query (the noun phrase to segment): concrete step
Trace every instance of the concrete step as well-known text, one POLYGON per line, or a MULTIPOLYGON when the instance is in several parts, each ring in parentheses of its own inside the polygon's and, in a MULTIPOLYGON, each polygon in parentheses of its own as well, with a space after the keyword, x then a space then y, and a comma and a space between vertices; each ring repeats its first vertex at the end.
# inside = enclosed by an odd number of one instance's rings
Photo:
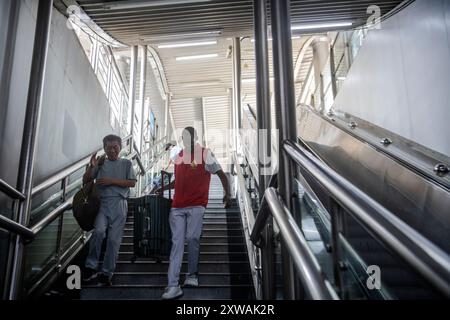
MULTIPOLYGON (((200 252, 200 260, 205 261, 227 261, 225 262, 234 261, 247 261, 247 252, 200 252)), ((123 251, 119 253, 119 260, 124 261, 130 261, 134 256, 134 251, 123 251)), ((155 259, 138 258, 138 260, 145 261, 152 261, 155 259)), ((188 257, 187 250, 184 254, 183 259, 187 261, 188 257)))
MULTIPOLYGON (((244 243, 245 239, 243 235, 235 236, 218 236, 212 235, 214 236, 206 235, 202 235, 201 239, 201 243, 244 243)), ((122 243, 126 244, 127 243, 133 243, 133 236, 129 235, 125 235, 123 238, 122 243)))
MULTIPOLYGON (((116 265, 116 272, 167 272, 169 264, 168 258, 159 262, 148 260, 138 260, 134 262, 119 260, 116 265)), ((239 261, 206 261, 200 260, 199 265, 199 272, 201 273, 205 272, 214 273, 220 273, 249 272, 249 265, 247 260, 239 261)), ((187 272, 187 261, 183 261, 181 270, 182 274, 187 272)))
MULTIPOLYGON (((136 285, 116 285, 118 286, 104 287, 88 287, 81 289, 80 296, 82 300, 139 300, 160 299, 164 291, 164 286, 136 285)), ((236 285, 222 286, 218 285, 200 286, 196 288, 183 288, 184 295, 179 300, 211 300, 215 299, 224 300, 232 300, 239 299, 243 300, 254 299, 253 286, 244 284, 242 285, 236 285)))
MULTIPOLYGON (((167 272, 115 272, 113 279, 113 285, 152 285, 163 286, 167 285, 167 272)), ((251 274, 247 273, 204 273, 199 275, 199 285, 206 286, 217 285, 226 286, 240 284, 252 284, 251 274)), ((185 279, 185 275, 180 275, 180 283, 183 283, 185 279)))
MULTIPOLYGON (((200 252, 205 252, 203 253, 212 252, 244 252, 246 251, 246 247, 244 243, 229 243, 226 242, 222 243, 201 243, 200 246, 200 252)), ((122 243, 120 248, 120 252, 132 252, 133 250, 133 243, 122 243)), ((187 249, 187 245, 185 245, 185 252, 187 249)))
MULTIPOLYGON (((237 229, 242 227, 242 223, 241 223, 240 219, 231 219, 227 221, 227 219, 225 218, 208 218, 203 220, 203 228, 209 227, 212 228, 219 228, 223 227, 237 229)), ((128 229, 133 228, 133 222, 128 220, 124 228, 128 229)))
MULTIPOLYGON (((233 229, 229 228, 228 229, 226 225, 218 228, 213 228, 215 229, 209 228, 204 226, 202 233, 203 236, 239 236, 243 235, 243 231, 240 229, 233 229)), ((124 229, 124 236, 133 236, 134 232, 134 228, 128 228, 124 229)))

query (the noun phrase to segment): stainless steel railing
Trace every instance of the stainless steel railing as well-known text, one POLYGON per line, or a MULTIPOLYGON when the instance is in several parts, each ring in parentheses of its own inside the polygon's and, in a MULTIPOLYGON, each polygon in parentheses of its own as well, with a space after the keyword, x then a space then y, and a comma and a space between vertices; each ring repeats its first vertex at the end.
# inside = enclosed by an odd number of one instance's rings
POLYGON ((246 188, 246 182, 241 170, 239 170, 240 165, 238 159, 236 152, 234 152, 232 156, 232 163, 236 169, 237 181, 237 195, 241 211, 241 215, 248 254, 248 255, 255 292, 256 299, 262 299, 262 292, 260 274, 261 267, 260 254, 260 249, 251 242, 251 233, 255 224, 255 218, 250 196, 246 188))
POLYGON ((286 141, 282 148, 296 164, 311 175, 326 189, 330 196, 375 235, 407 263, 411 267, 420 274, 439 291, 447 297, 450 297, 450 259, 449 255, 389 211, 343 177, 315 157, 297 143, 290 141, 286 141))

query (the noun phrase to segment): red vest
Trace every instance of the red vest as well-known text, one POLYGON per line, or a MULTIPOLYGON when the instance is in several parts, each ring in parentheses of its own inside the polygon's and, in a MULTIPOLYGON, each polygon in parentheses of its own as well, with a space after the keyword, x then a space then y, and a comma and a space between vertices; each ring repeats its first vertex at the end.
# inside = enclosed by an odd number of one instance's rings
POLYGON ((175 193, 172 205, 173 208, 182 208, 196 206, 201 206, 206 207, 208 203, 210 181, 211 175, 205 168, 205 161, 207 153, 207 149, 203 148, 197 143, 194 148, 194 154, 184 154, 184 150, 180 152, 178 157, 175 161, 174 169, 175 177, 175 193))

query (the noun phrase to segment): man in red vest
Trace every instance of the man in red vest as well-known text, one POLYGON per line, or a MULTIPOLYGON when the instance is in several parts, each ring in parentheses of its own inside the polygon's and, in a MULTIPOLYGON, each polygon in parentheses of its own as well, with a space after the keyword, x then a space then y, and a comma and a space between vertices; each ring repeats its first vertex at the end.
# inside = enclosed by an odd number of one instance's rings
POLYGON ((188 274, 184 283, 185 286, 198 286, 198 268, 199 252, 203 221, 203 215, 208 202, 209 189, 211 174, 217 174, 221 181, 224 191, 223 201, 225 208, 229 207, 230 197, 228 179, 211 151, 197 143, 197 133, 193 127, 187 127, 183 130, 182 137, 184 148, 174 160, 175 178, 168 188, 175 188, 175 192, 169 219, 172 235, 172 245, 168 275, 168 285, 161 299, 172 299, 182 296, 183 292, 179 285, 179 277, 184 251, 184 243, 187 242, 188 252, 188 274))

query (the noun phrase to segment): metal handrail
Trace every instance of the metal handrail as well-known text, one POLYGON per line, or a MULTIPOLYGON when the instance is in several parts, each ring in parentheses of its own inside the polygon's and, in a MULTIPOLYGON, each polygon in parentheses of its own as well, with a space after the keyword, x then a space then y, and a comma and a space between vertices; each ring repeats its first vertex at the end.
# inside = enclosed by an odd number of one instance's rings
POLYGON ((34 236, 35 236, 56 219, 66 211, 71 209, 74 196, 72 196, 56 208, 53 210, 42 219, 34 225, 31 228, 32 231, 34 236))
POLYGON ((24 238, 29 241, 34 239, 42 230, 56 219, 67 210, 71 209, 72 206, 73 196, 67 200, 56 208, 37 223, 31 227, 26 227, 4 216, 0 215, 0 228, 3 228, 11 232, 18 234, 24 238))
POLYGON ((33 231, 31 229, 24 226, 2 215, 0 215, 0 228, 19 235, 29 239, 34 237, 33 231))
POLYGON ((285 141, 282 148, 292 160, 311 175, 328 191, 331 196, 367 229, 375 235, 428 281, 438 290, 450 298, 450 257, 445 252, 397 217, 392 213, 332 169, 323 163, 298 144, 291 141, 285 141))
POLYGON ((278 195, 277 191, 272 186, 265 191, 263 200, 264 206, 260 210, 257 216, 255 226, 252 231, 252 241, 255 243, 259 242, 259 238, 270 213, 273 216, 280 230, 280 234, 283 239, 289 254, 292 260, 306 292, 311 299, 318 300, 338 300, 338 297, 323 274, 319 264, 314 254, 309 247, 307 242, 296 222, 278 195))
POLYGON ((9 197, 13 199, 23 200, 26 198, 25 195, 20 192, 6 182, 4 180, 0 179, 0 191, 7 195, 9 197))
MULTIPOLYGON (((245 180, 244 176, 243 176, 241 171, 237 169, 239 165, 236 152, 234 152, 233 155, 233 162, 237 170, 236 171, 238 180, 238 184, 239 186, 244 188, 244 190, 240 190, 245 191, 245 180)), ((247 213, 248 212, 253 212, 251 201, 250 197, 247 192, 245 192, 244 193, 243 201, 244 203, 244 207, 247 213)), ((247 228, 250 232, 253 228, 255 224, 255 218, 253 214, 249 215, 247 215, 247 228)))
POLYGON ((232 160, 235 167, 236 168, 237 182, 239 193, 239 198, 243 204, 242 205, 241 215, 244 226, 244 233, 246 240, 249 261, 251 269, 252 276, 255 289, 256 298, 259 299, 261 298, 261 286, 258 275, 257 271, 261 268, 258 260, 257 255, 259 249, 252 243, 251 238, 251 232, 253 229, 255 223, 255 219, 250 197, 246 189, 246 184, 245 179, 242 173, 239 169, 239 165, 237 155, 235 151, 232 156, 232 160))

